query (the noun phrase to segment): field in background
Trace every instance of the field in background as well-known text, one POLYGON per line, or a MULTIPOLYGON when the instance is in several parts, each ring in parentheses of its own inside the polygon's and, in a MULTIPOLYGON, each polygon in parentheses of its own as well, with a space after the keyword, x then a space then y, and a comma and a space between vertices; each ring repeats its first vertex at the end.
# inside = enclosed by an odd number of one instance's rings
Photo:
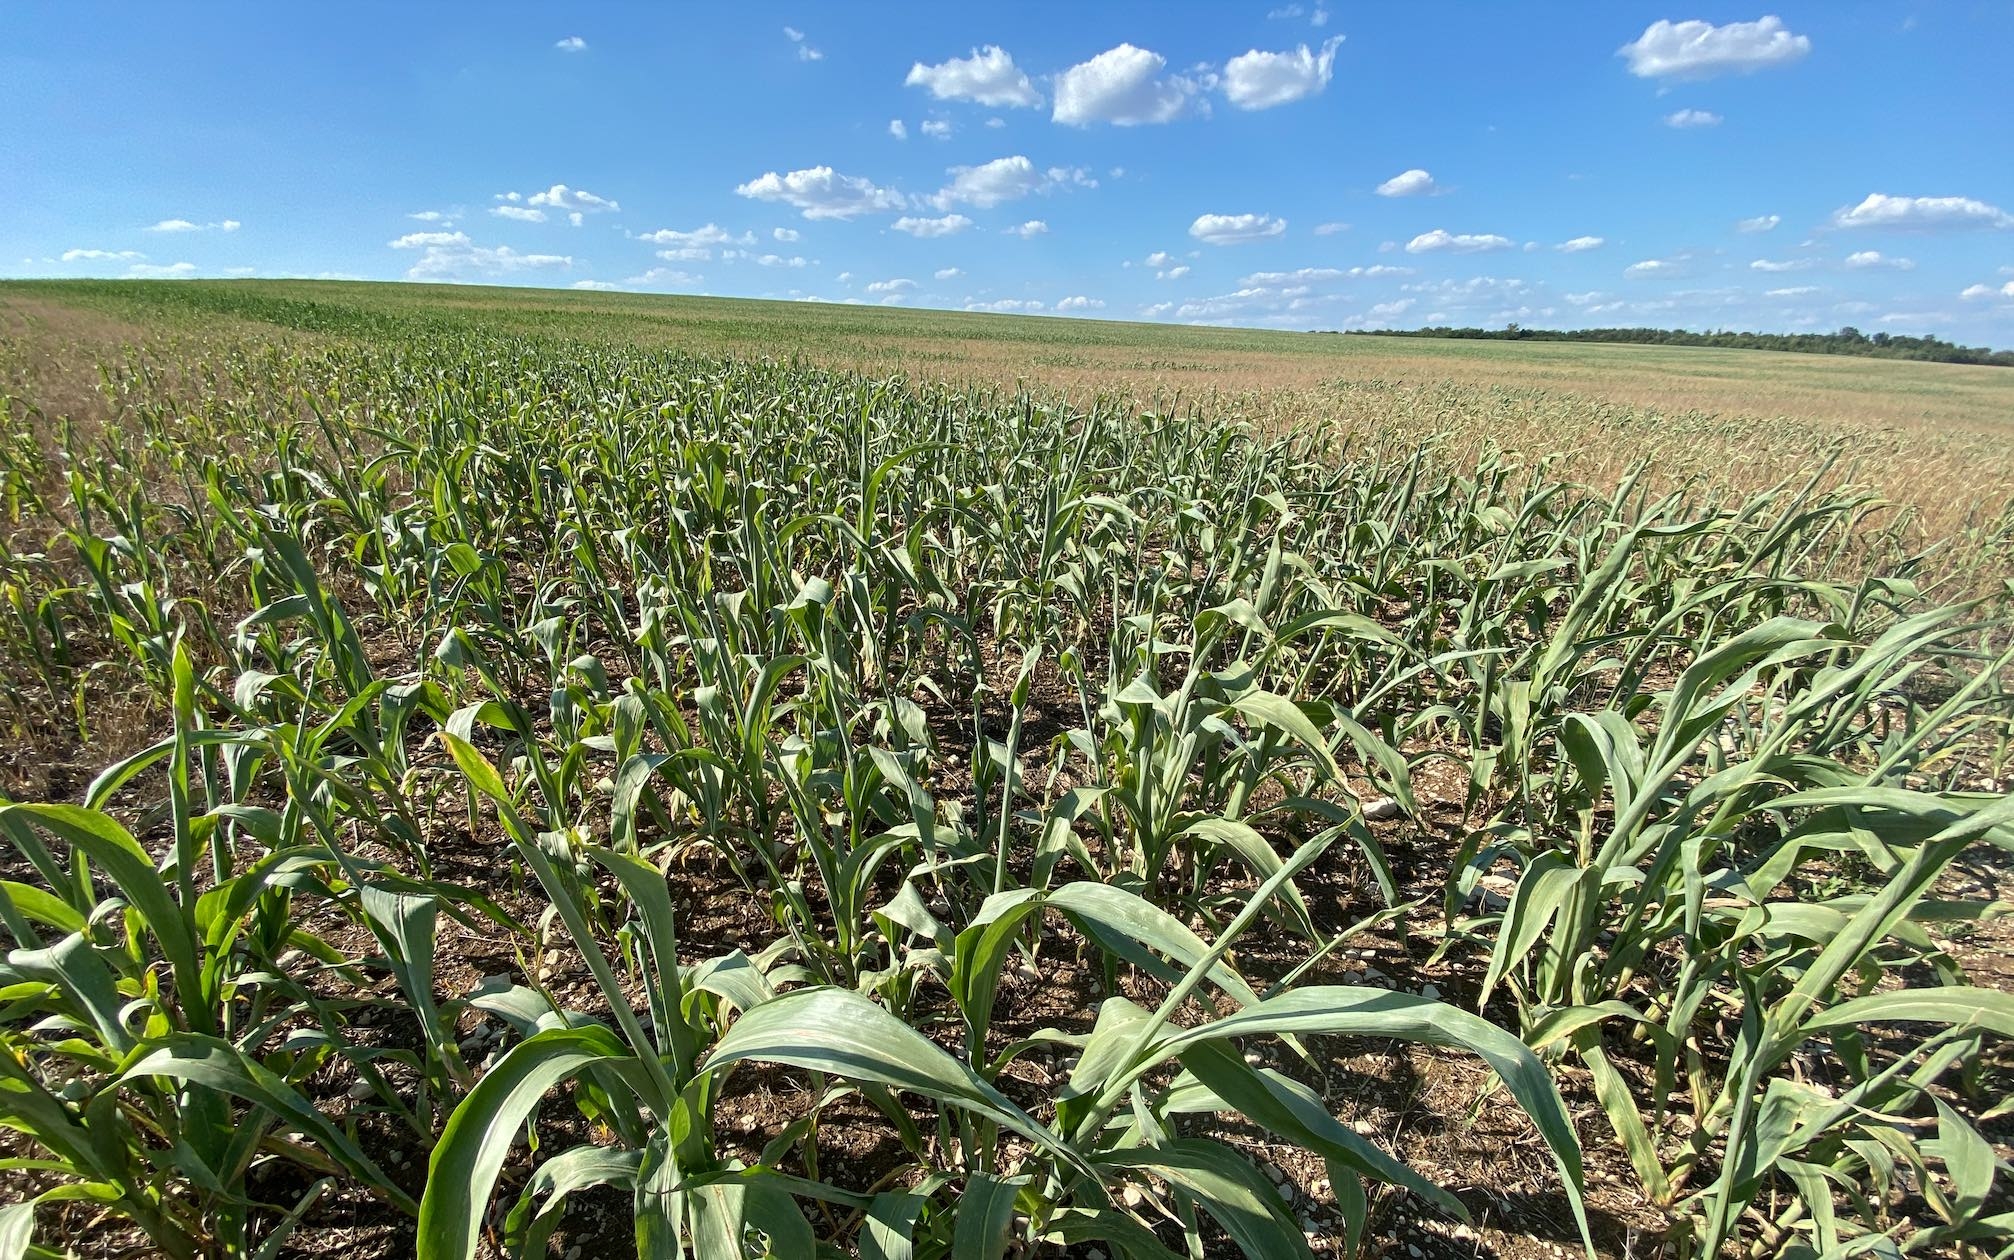
POLYGON ((1282 427, 1319 422, 1394 448, 1436 441, 1458 465, 1493 447, 1527 460, 1554 459, 1557 474, 1600 485, 1618 482, 1639 459, 1655 460, 1661 484, 1703 483, 1744 495, 1832 464, 1825 484, 1862 486, 1897 508, 1881 518, 1916 545, 1957 544, 1934 568, 1970 569, 2014 524, 2014 370, 1970 366, 1684 347, 1414 340, 842 305, 526 289, 304 281, 148 283, 32 282, 0 285, 0 327, 51 329, 53 337, 26 336, 44 349, 163 333, 284 328, 305 336, 481 329, 629 345, 787 359, 918 379, 1024 388, 1083 401, 1103 395, 1282 427))

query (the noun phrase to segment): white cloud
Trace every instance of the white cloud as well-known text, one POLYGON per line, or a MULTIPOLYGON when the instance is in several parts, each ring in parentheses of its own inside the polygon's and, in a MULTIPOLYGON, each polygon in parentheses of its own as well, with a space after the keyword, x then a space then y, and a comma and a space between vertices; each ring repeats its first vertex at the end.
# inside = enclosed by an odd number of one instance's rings
POLYGON ((612 282, 589 279, 576 280, 569 288, 577 290, 603 292, 621 292, 623 287, 612 282))
POLYGON ((1452 234, 1440 228, 1413 237, 1404 247, 1408 253, 1446 252, 1465 253, 1486 252, 1510 248, 1513 243, 1503 236, 1494 234, 1452 234))
POLYGON ((936 119, 924 120, 920 125, 920 130, 924 135, 934 139, 942 140, 949 139, 953 131, 953 125, 947 120, 936 119))
POLYGON ((944 267, 936 270, 933 274, 933 278, 940 281, 962 277, 965 273, 959 267, 944 267))
POLYGON ((1736 225, 1736 231, 1744 233, 1758 233, 1771 231, 1781 223, 1781 215, 1769 214, 1740 220, 1736 225))
POLYGON ((1279 236, 1285 231, 1287 221, 1269 214, 1244 213, 1235 215, 1205 214, 1194 220, 1189 230, 1189 235, 1200 241, 1214 245, 1228 245, 1266 239, 1279 236))
POLYGON ((2014 216, 1996 206, 1975 199, 1962 197, 1899 197, 1873 193, 1856 206, 1837 211, 1832 218, 1838 227, 1879 227, 1926 230, 1948 228, 2014 228, 2014 216))
POLYGON ((135 262, 144 260, 146 255, 138 251, 128 250, 110 251, 92 248, 77 248, 64 251, 60 257, 61 262, 98 261, 120 261, 135 262))
POLYGON ((1007 125, 1005 119, 997 116, 987 119, 985 125, 990 129, 1002 129, 1007 125))
POLYGON ((1911 259, 1885 256, 1878 251, 1868 250, 1851 253, 1844 261, 1844 265, 1852 269, 1873 269, 1912 270, 1915 265, 1911 259))
POLYGON ((1676 263, 1666 260, 1652 259, 1637 262, 1625 268, 1623 273, 1626 277, 1635 278, 1672 274, 1676 269, 1676 263))
POLYGON ((806 43, 804 33, 790 26, 784 26, 782 30, 788 40, 796 46, 797 57, 800 61, 811 62, 822 60, 824 54, 818 49, 806 43))
POLYGON ((917 286, 914 280, 906 278, 895 278, 887 280, 871 282, 866 287, 867 292, 875 294, 898 294, 913 291, 917 286))
POLYGON ((584 52, 588 46, 584 39, 576 35, 563 38, 557 41, 554 46, 558 50, 571 53, 584 52))
POLYGON ((710 249, 731 246, 749 246, 755 243, 753 232, 745 231, 737 236, 711 221, 698 228, 687 231, 662 229, 638 235, 635 239, 651 243, 689 249, 710 249))
POLYGON ((786 243, 797 242, 801 237, 801 233, 797 230, 783 227, 773 228, 771 235, 775 241, 786 243))
POLYGON ((425 211, 411 213, 405 216, 418 222, 446 224, 450 223, 454 215, 434 210, 425 211))
POLYGON ((975 311, 1001 313, 1037 313, 1044 310, 1044 304, 1038 300, 1001 299, 991 302, 966 301, 963 309, 967 311, 975 311))
MULTIPOLYGON (((793 256, 785 257, 771 253, 757 256, 746 254, 740 255, 760 266, 774 268, 801 269, 809 265, 809 261, 802 256, 793 256)), ((723 258, 732 256, 724 253, 723 258)))
POLYGON ((894 190, 878 187, 864 177, 840 175, 831 166, 819 166, 779 174, 773 171, 735 187, 738 195, 757 200, 782 202, 797 208, 807 219, 849 219, 860 214, 898 211, 905 207, 905 198, 894 190))
POLYGON ((1253 50, 1231 59, 1223 68, 1222 85, 1227 97, 1235 107, 1247 110, 1260 110, 1292 102, 1320 93, 1331 80, 1335 53, 1344 37, 1338 36, 1325 41, 1317 54, 1304 43, 1291 52, 1265 52, 1253 50))
POLYGON ((126 273, 127 278, 150 279, 177 279, 188 278, 194 275, 197 269, 194 263, 184 261, 163 265, 137 263, 129 267, 126 273))
POLYGON ((902 119, 892 119, 888 125, 888 131, 891 136, 899 141, 907 140, 908 136, 907 126, 902 119))
POLYGON ((1770 297, 1785 298, 1804 296, 1822 291, 1818 286, 1794 286, 1767 290, 1765 295, 1770 297))
POLYGON ((1187 265, 1179 265, 1156 272, 1156 280, 1178 280, 1190 274, 1191 268, 1187 265))
POLYGON ((1265 271, 1248 274, 1238 281, 1243 296, 1257 296, 1262 291, 1275 291, 1278 296, 1288 298, 1306 298, 1314 287, 1349 279, 1407 276, 1415 274, 1415 269, 1401 266, 1378 265, 1366 266, 1358 265, 1346 269, 1331 267, 1303 267, 1290 271, 1265 271))
POLYGON ((1962 299, 1975 300, 1998 296, 2014 298, 2014 281, 2010 281, 1996 288, 1982 283, 1970 285, 1959 294, 1962 299))
POLYGON ((1797 61, 1810 52, 1810 38, 1790 33, 1778 17, 1770 15, 1753 22, 1736 22, 1717 27, 1700 19, 1675 23, 1662 19, 1650 25, 1641 37, 1617 51, 1628 59, 1630 72, 1639 77, 1700 79, 1731 72, 1747 72, 1797 61))
POLYGON ((1057 302, 1054 309, 1059 312, 1099 310, 1104 308, 1106 303, 1101 299, 1078 295, 1066 297, 1057 302))
POLYGON ((412 280, 458 281, 476 278, 499 278, 524 272, 570 268, 575 260, 569 256, 521 253, 506 246, 487 248, 467 243, 465 237, 463 242, 425 246, 422 256, 407 270, 406 277, 412 280))
POLYGON ((531 222, 543 222, 547 220, 544 211, 517 205, 504 204, 492 207, 490 213, 495 216, 516 221, 531 222))
POLYGON ((623 284, 636 287, 666 287, 689 288, 701 283, 701 277, 678 269, 659 267, 648 270, 640 275, 627 278, 623 284))
POLYGON ((470 238, 460 231, 411 232, 387 243, 389 247, 395 249, 407 249, 470 244, 470 238))
POLYGON ((228 219, 201 224, 180 218, 173 218, 159 221, 143 230, 153 232, 172 233, 207 231, 235 232, 242 225, 238 220, 228 219))
POLYGON ((1047 233, 1051 230, 1045 221, 1032 219, 1015 226, 1005 229, 1004 233, 1018 236, 1025 240, 1047 233))
POLYGON ((1668 127, 1679 129, 1691 129, 1717 126, 1724 120, 1721 115, 1705 110, 1688 108, 1679 110, 1665 116, 1663 120, 1668 127))
POLYGON ((1599 236, 1583 235, 1560 243, 1554 247, 1558 252, 1573 253, 1583 252, 1599 248, 1605 244, 1605 238, 1599 236))
POLYGON ((1188 112, 1201 86, 1196 80, 1178 74, 1159 78, 1167 60, 1157 53, 1124 43, 1056 75, 1052 120, 1065 125, 1084 126, 1100 122, 1121 126, 1168 123, 1188 112))
POLYGON ((891 226, 896 230, 920 238, 936 238, 954 234, 972 226, 973 220, 962 214, 953 213, 936 218, 905 216, 897 219, 891 226))
POLYGON ((1413 167, 1379 184, 1375 190, 1378 195, 1386 197, 1400 197, 1430 194, 1439 190, 1429 171, 1413 167))
POLYGON ((1145 260, 1147 266, 1159 268, 1165 267, 1174 261, 1174 256, 1166 251, 1155 251, 1147 256, 1145 260))
POLYGON ((1794 271, 1807 269, 1813 265, 1813 260, 1806 258, 1779 261, 1764 259, 1753 260, 1749 265, 1752 270, 1773 273, 1794 271))
POLYGON ((1325 236, 1347 231, 1350 225, 1342 222, 1324 222, 1313 229, 1315 236, 1325 236))
POLYGON ((1318 4, 1311 14, 1309 19, 1310 25, 1316 28, 1322 28, 1327 25, 1330 15, 1327 9, 1318 4))
POLYGON ((1095 187, 1096 183, 1083 168, 1052 167, 1045 171, 1038 168, 1026 156, 1014 155, 993 160, 978 166, 950 167, 951 182, 928 200, 940 210, 960 204, 989 208, 1011 200, 1069 185, 1095 187))
MULTIPOLYGON (((556 183, 547 190, 530 194, 524 200, 526 205, 574 213, 595 213, 620 210, 619 204, 613 200, 600 197, 583 189, 573 189, 562 183, 556 183)), ((519 198, 514 194, 499 194, 498 199, 515 203, 519 198)))
POLYGON ((994 45, 974 50, 969 57, 951 59, 934 66, 914 63, 905 80, 905 86, 922 86, 938 99, 968 101, 987 106, 1035 107, 1042 103, 1042 97, 1004 49, 994 45))

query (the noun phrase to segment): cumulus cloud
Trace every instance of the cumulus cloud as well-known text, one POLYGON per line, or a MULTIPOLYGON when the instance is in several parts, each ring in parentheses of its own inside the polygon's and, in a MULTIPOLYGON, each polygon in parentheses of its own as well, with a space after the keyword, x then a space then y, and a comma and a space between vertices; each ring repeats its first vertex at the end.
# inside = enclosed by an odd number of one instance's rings
POLYGON ((638 235, 635 239, 661 245, 717 247, 728 245, 750 245, 754 243, 753 233, 744 231, 739 237, 711 221, 699 228, 686 231, 670 229, 661 229, 638 235))
POLYGON ((1583 235, 1557 244, 1554 248, 1559 252, 1572 253, 1584 252, 1599 248, 1605 243, 1605 238, 1599 236, 1583 235))
POLYGON ((660 288, 670 287, 684 289, 700 284, 702 277, 674 268, 654 267, 639 275, 627 278, 623 283, 631 287, 660 288))
POLYGON ((917 286, 913 279, 905 278, 894 278, 886 280, 871 282, 866 286, 867 292, 874 294, 899 294, 913 291, 917 286))
POLYGON ((968 101, 986 106, 1036 107, 1042 103, 1042 97, 1034 88, 1028 76, 1016 66, 1011 55, 999 46, 990 45, 974 49, 968 58, 954 58, 933 66, 914 62, 905 80, 905 86, 923 87, 938 99, 968 101))
POLYGON ((1994 297, 2014 298, 2014 281, 2010 281, 1996 288, 1985 283, 1976 283, 1965 288, 1959 295, 1962 299, 1976 300, 1994 297))
POLYGON ((454 281, 502 278, 527 272, 568 269, 575 262, 571 256, 520 253, 505 245, 493 248, 477 246, 464 241, 426 246, 420 258, 407 270, 406 277, 411 280, 454 281))
POLYGON ((1320 93, 1331 80, 1335 53, 1344 37, 1336 36, 1324 42, 1318 54, 1304 44, 1289 52, 1269 52, 1253 50, 1233 58, 1224 67, 1221 86, 1233 106, 1246 110, 1260 110, 1292 102, 1320 93))
POLYGON ((908 135, 907 125, 900 119, 892 119, 888 125, 889 134, 899 141, 907 139, 908 135))
POLYGON ((1325 236, 1347 231, 1350 225, 1343 222, 1325 222, 1314 227, 1314 234, 1318 236, 1325 236))
POLYGON ((1706 110, 1689 108, 1679 110, 1665 116, 1663 122, 1669 127, 1676 129, 1691 129, 1718 126, 1723 120, 1721 115, 1706 110))
POLYGON ((490 213, 494 216, 517 221, 530 222, 545 222, 547 217, 544 211, 519 205, 504 204, 492 207, 490 213))
POLYGON ((965 273, 959 268, 954 266, 937 269, 933 274, 933 278, 940 281, 962 277, 965 273))
POLYGON ((1270 214, 1243 213, 1234 215, 1204 214, 1194 220, 1189 230, 1190 236, 1205 243, 1221 246, 1278 237, 1285 232, 1286 221, 1270 214))
POLYGON ((1180 75, 1161 76, 1167 60, 1157 53, 1124 43, 1056 75, 1052 120, 1065 125, 1084 126, 1101 122, 1119 126, 1167 123, 1188 113, 1201 87, 1195 79, 1180 75))
MULTIPOLYGON (((616 201, 598 196, 583 189, 574 189, 562 183, 556 183, 547 190, 530 194, 524 200, 527 205, 577 214, 619 211, 620 207, 616 201)), ((514 194, 502 194, 499 199, 514 202, 519 198, 514 194)))
POLYGON ((1081 295, 1074 295, 1063 298, 1057 302, 1054 309, 1058 312, 1101 310, 1106 306, 1104 300, 1081 295))
POLYGON ((553 47, 564 52, 575 53, 585 51, 588 47, 587 42, 581 37, 576 35, 563 38, 557 41, 553 47))
POLYGON ((569 287, 575 290, 602 292, 617 292, 622 291, 622 286, 612 282, 589 279, 575 280, 569 287))
POLYGON ((193 277, 197 270, 195 264, 185 261, 161 265, 136 263, 129 267, 126 273, 127 278, 146 279, 180 279, 193 277))
POLYGON ((1736 231, 1744 233, 1758 233, 1771 231, 1781 223, 1781 216, 1774 214, 1768 214, 1744 219, 1737 222, 1736 231))
POLYGON ((143 229, 150 232, 173 233, 208 231, 234 232, 242 226, 238 220, 228 219, 205 223, 198 223, 182 218, 172 218, 159 221, 143 229))
POLYGON ((1159 280, 1178 280, 1190 274, 1191 268, 1187 265, 1179 265, 1157 271, 1155 278, 1159 280))
POLYGON ((1807 269, 1813 265, 1813 260, 1806 258, 1783 260, 1755 259, 1749 265, 1752 270, 1773 273, 1794 271, 1807 269))
POLYGON ((409 213, 406 217, 416 221, 428 223, 449 224, 455 216, 447 213, 433 210, 409 213))
POLYGON ((1769 15, 1752 22, 1738 22, 1717 26, 1698 19, 1674 23, 1666 19, 1652 23, 1639 38, 1617 51, 1628 60, 1630 72, 1638 77, 1689 80, 1729 73, 1744 73, 1794 62, 1808 54, 1812 43, 1808 37, 1792 34, 1778 17, 1769 15))
POLYGON ((797 230, 783 227, 773 228, 771 235, 775 241, 786 243, 797 242, 801 237, 801 233, 797 230))
POLYGON ((938 218, 906 216, 897 219, 891 226, 896 230, 920 238, 935 238, 951 235, 970 227, 973 221, 963 214, 951 213, 938 218))
POLYGON ((945 209, 958 204, 967 204, 982 208, 990 208, 1008 201, 1071 184, 1095 188, 1096 183, 1083 168, 1038 168, 1025 156, 1015 155, 998 159, 976 166, 961 166, 950 168, 951 182, 929 199, 936 208, 945 209))
POLYGON ((1852 269, 1877 269, 1912 270, 1915 265, 1912 259, 1886 256, 1878 251, 1868 250, 1851 253, 1844 261, 1844 265, 1852 269))
POLYGON ((804 32, 786 25, 782 30, 786 37, 796 48, 796 53, 799 61, 812 62, 822 60, 823 52, 808 44, 804 32))
POLYGON ((1039 313, 1045 309, 1044 304, 1038 300, 1002 299, 990 302, 968 300, 962 309, 969 311, 1003 313, 1039 313))
POLYGON ((470 244, 470 238, 460 231, 425 231, 405 234, 387 243, 389 247, 395 249, 409 249, 470 244))
POLYGON ((67 263, 85 261, 118 261, 135 262, 144 260, 147 256, 139 251, 127 250, 111 251, 93 248, 74 248, 63 252, 60 257, 61 261, 67 263))
POLYGON ((1004 229, 1004 233, 1018 236, 1023 239, 1030 239, 1036 236, 1046 234, 1050 231, 1049 226, 1044 220, 1032 219, 1015 226, 1004 229))
POLYGON ((953 125, 948 120, 936 119, 924 120, 920 125, 920 130, 924 135, 934 139, 943 140, 949 139, 953 131, 953 125))
POLYGON ((893 190, 879 187, 863 177, 837 174, 831 166, 817 166, 782 174, 772 171, 736 187, 736 194, 751 199, 784 203, 795 207, 808 219, 849 219, 861 214, 899 211, 905 207, 905 197, 893 190))
POLYGON ((1434 252, 1475 253, 1511 248, 1513 244, 1508 238, 1494 234, 1453 234, 1440 228, 1413 237, 1404 247, 1406 252, 1416 254, 1434 252))
POLYGON ((1379 184, 1375 190, 1378 195, 1386 197, 1401 197, 1431 194, 1438 191, 1438 187, 1430 173, 1424 169, 1414 168, 1405 171, 1379 184))
POLYGON ((1631 279, 1673 274, 1677 269, 1676 263, 1670 260, 1651 259, 1637 262, 1625 268, 1623 274, 1631 279))
POLYGON ((1855 206, 1840 209, 1833 215, 1833 223, 1840 227, 1877 227, 1917 230, 2014 227, 2014 216, 1996 206, 1975 199, 1955 196, 1935 197, 1902 197, 1873 193, 1855 206))

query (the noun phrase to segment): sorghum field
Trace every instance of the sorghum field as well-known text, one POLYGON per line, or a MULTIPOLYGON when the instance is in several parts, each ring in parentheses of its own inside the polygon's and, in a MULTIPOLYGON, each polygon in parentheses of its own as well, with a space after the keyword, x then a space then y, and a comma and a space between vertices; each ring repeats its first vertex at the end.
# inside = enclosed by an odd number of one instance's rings
POLYGON ((1662 348, 1433 343, 601 295, 254 283, 0 285, 1 573, 0 1256, 1127 1257, 1999 1257, 2014 1251, 2008 906, 2014 745, 2014 372, 1662 348))

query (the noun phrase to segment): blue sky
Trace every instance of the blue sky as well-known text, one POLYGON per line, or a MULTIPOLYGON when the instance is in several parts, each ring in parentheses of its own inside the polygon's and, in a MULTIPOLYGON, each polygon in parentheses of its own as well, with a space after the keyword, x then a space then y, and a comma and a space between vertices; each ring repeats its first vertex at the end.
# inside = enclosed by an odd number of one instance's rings
POLYGON ((784 5, 181 5, 8 3, 0 23, 0 274, 44 276, 333 276, 637 289, 1304 328, 1526 323, 1929 332, 1971 344, 2014 345, 2014 12, 2007 3, 1728 5, 1372 5, 1281 0, 1262 4, 784 5))

